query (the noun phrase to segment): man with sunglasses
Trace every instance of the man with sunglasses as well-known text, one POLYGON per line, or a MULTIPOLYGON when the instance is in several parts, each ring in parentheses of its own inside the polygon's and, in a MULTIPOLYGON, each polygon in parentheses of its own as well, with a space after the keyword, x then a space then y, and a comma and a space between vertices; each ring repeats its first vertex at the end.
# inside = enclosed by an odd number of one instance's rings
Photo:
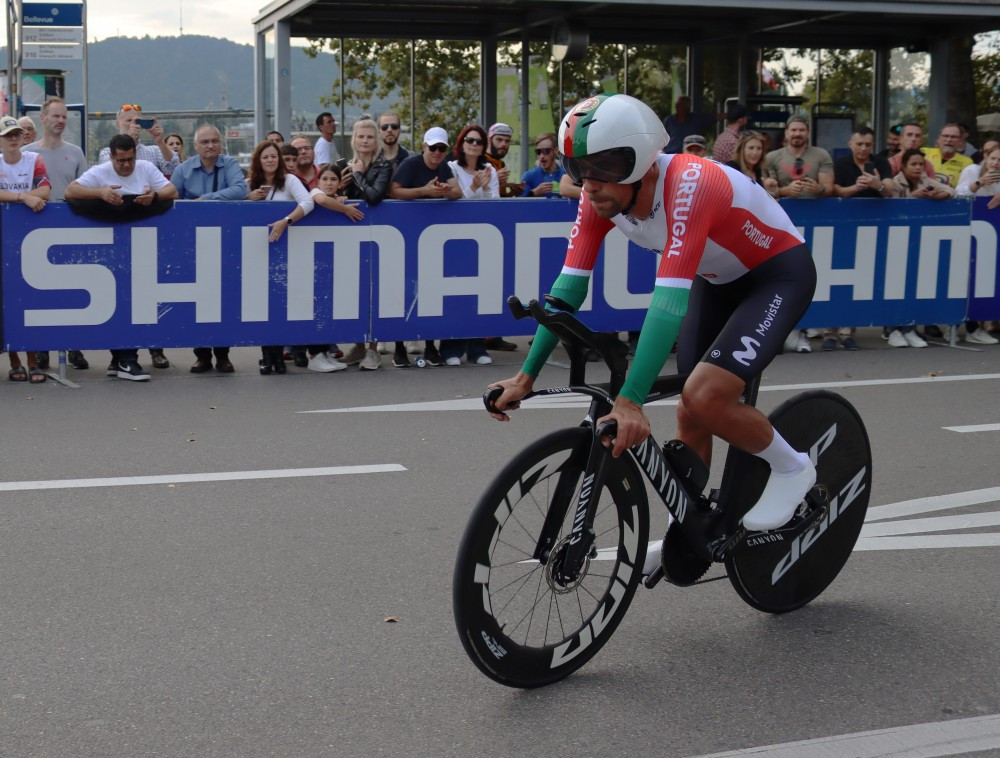
POLYGON ((437 198, 460 199, 463 193, 445 159, 449 151, 448 133, 441 127, 433 127, 424 132, 421 153, 408 158, 401 163, 392 180, 389 197, 393 199, 416 199, 437 198))
MULTIPOLYGON (((810 305, 817 277, 811 256, 797 228, 764 188, 737 170, 699 156, 661 153, 668 140, 663 124, 649 106, 627 95, 598 95, 577 104, 561 122, 558 143, 566 172, 583 188, 562 271, 550 291, 575 310, 585 303, 593 270, 605 236, 616 228, 643 250, 660 255, 651 302, 626 381, 609 414, 594 422, 617 421, 616 439, 603 441, 616 457, 647 439, 651 429, 642 407, 676 340, 678 371, 690 374, 677 411, 678 438, 709 465, 714 435, 768 462, 772 472, 759 500, 743 518, 749 531, 776 529, 788 522, 815 481, 815 469, 808 454, 792 449, 759 410, 739 402, 747 381, 760 374, 778 353, 787 334, 810 305)), ((535 378, 559 340, 548 330, 539 326, 525 364, 516 376, 492 385, 504 389, 490 413, 503 422, 532 389, 535 378)))
POLYGON ((410 156, 409 152, 399 144, 399 140, 401 132, 401 120, 398 114, 393 111, 382 113, 379 118, 378 123, 381 134, 383 148, 382 153, 384 159, 392 165, 393 173, 397 170, 400 164, 410 156))
POLYGON ((793 114, 786 123, 784 146, 767 154, 763 171, 778 181, 779 197, 816 198, 833 197, 834 173, 832 158, 826 150, 809 145, 810 130, 807 118, 793 114))
POLYGON ((558 164, 556 150, 556 135, 551 133, 543 133, 536 138, 534 144, 538 165, 526 172, 522 177, 523 188, 521 197, 557 197, 560 180, 564 173, 563 167, 558 164))

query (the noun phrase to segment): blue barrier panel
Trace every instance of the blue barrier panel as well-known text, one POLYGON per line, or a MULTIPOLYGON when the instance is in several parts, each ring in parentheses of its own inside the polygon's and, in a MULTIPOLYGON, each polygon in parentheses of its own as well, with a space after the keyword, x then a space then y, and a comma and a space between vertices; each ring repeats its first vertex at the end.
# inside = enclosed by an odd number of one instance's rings
MULTIPOLYGON (((510 292, 526 300, 547 292, 559 271, 576 209, 574 200, 538 200, 386 202, 365 210, 365 220, 354 225, 342 215, 319 208, 269 246, 266 224, 292 209, 291 203, 180 203, 163 215, 126 225, 87 220, 55 202, 36 215, 19 204, 4 204, 0 213, 3 285, 3 343, 8 350, 113 348, 155 344, 161 346, 288 344, 529 334, 532 322, 512 320, 503 303, 510 292)), ((840 326, 906 323, 957 323, 965 315, 971 241, 968 202, 853 200, 784 202, 810 244, 820 273, 816 299, 802 326, 840 326)), ((627 243, 617 231, 609 235, 595 271, 591 294, 582 310, 589 325, 602 331, 640 327, 653 285, 657 256, 627 243)))
POLYGON ((887 200, 873 199, 802 200, 782 201, 782 205, 804 234, 817 267, 818 281, 814 300, 803 320, 802 326, 820 327, 959 323, 965 316, 970 270, 969 202, 964 200, 940 201, 915 199, 887 200))
POLYGON ((978 197, 973 199, 971 231, 974 267, 974 286, 970 288, 968 318, 978 321, 1000 319, 1000 300, 997 296, 999 284, 997 268, 998 240, 1000 236, 1000 208, 986 209, 990 198, 978 197))

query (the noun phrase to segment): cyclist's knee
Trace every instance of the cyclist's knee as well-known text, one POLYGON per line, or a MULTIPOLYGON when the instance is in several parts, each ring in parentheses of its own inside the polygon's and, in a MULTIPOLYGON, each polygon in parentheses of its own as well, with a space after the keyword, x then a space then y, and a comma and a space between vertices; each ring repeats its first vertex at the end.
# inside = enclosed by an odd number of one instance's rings
POLYGON ((711 426, 712 420, 718 417, 723 407, 733 401, 731 394, 726 387, 709 381, 698 383, 694 386, 684 388, 681 401, 678 408, 679 418, 683 417, 687 422, 705 426, 711 426))

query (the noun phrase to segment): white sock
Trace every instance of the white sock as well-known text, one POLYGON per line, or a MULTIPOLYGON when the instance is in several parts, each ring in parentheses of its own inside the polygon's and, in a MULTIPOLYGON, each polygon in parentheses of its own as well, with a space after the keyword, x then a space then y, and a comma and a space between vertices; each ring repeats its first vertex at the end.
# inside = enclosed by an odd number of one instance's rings
POLYGON ((801 471, 810 462, 807 454, 798 452, 783 439, 776 429, 774 429, 772 442, 763 450, 755 454, 769 464, 774 475, 785 476, 793 475, 801 471))

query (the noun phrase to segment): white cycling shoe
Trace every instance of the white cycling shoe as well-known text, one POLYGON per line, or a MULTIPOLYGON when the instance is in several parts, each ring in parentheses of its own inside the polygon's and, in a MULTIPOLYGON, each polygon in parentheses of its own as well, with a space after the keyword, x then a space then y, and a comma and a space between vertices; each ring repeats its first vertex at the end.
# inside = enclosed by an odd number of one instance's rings
POLYGON ((757 503, 743 516, 743 524, 749 531, 764 531, 779 528, 791 520, 803 499, 816 482, 816 469, 807 459, 806 466, 798 472, 788 475, 779 475, 772 471, 764 490, 757 503))

